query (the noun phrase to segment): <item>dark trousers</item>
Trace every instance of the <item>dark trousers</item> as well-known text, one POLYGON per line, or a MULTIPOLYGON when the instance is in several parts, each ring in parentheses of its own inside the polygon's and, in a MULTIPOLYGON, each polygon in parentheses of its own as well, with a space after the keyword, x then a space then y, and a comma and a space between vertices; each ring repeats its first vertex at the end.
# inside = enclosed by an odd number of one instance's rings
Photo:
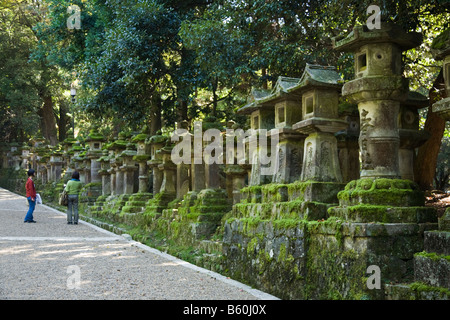
POLYGON ((74 222, 78 223, 79 214, 78 213, 78 195, 68 195, 68 202, 67 221, 70 222, 74 222))

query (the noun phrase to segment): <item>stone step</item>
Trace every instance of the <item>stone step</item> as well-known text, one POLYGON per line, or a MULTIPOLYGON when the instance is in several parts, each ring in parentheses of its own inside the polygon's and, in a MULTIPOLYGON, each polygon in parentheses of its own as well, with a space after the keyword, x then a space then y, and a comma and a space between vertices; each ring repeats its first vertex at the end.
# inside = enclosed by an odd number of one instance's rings
POLYGON ((431 231, 424 231, 424 250, 430 253, 434 252, 440 255, 450 255, 450 231, 431 231))
POLYGON ((317 182, 307 181, 305 182, 296 182, 288 184, 268 184, 260 186, 251 186, 241 189, 241 198, 244 202, 251 203, 264 203, 283 202, 299 200, 311 201, 327 203, 337 203, 337 193, 345 188, 345 184, 329 182, 317 182))
POLYGON ((435 208, 429 207, 401 207, 389 206, 367 205, 353 205, 355 206, 334 207, 329 210, 330 216, 338 217, 348 221, 351 221, 365 223, 372 222, 395 223, 416 223, 437 222, 437 217, 435 208))
POLYGON ((336 205, 324 203, 295 200, 297 201, 283 202, 257 203, 239 203, 234 205, 232 209, 233 211, 233 216, 239 218, 243 218, 258 217, 262 219, 282 219, 286 218, 299 219, 312 220, 327 219, 327 209, 336 205))
POLYGON ((414 255, 414 275, 415 281, 425 283, 426 285, 445 288, 450 290, 450 256, 440 255, 433 253, 421 252, 414 255))

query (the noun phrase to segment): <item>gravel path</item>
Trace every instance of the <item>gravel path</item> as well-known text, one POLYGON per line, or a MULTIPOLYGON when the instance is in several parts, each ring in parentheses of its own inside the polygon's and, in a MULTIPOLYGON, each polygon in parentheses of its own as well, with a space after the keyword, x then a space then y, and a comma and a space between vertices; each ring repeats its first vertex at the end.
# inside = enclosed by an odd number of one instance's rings
POLYGON ((136 242, 114 234, 82 221, 77 225, 67 225, 65 214, 44 205, 37 205, 34 215, 35 224, 23 223, 27 208, 26 198, 0 188, 0 299, 35 300, 43 299, 50 300, 103 300, 107 299, 130 300, 146 299, 151 300, 201 300, 205 299, 234 300, 277 299, 272 296, 210 271, 193 265, 136 242))

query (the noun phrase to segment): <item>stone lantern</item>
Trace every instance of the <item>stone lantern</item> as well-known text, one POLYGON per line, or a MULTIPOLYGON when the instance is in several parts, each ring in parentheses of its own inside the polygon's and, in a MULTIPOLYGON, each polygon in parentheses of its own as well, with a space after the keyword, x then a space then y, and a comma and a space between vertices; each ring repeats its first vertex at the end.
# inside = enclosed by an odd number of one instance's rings
POLYGON ((148 193, 149 187, 149 178, 147 161, 151 158, 150 147, 146 142, 149 136, 146 131, 149 129, 145 126, 141 133, 137 134, 136 136, 132 138, 132 142, 136 144, 137 148, 137 152, 133 159, 138 163, 139 167, 139 184, 138 193, 148 193))
MULTIPOLYGON (((177 168, 177 175, 176 179, 177 183, 177 188, 176 186, 177 193, 176 198, 181 199, 188 193, 191 188, 191 164, 182 163, 176 164, 177 168)), ((188 139, 193 136, 189 131, 189 123, 185 120, 177 124, 177 129, 180 129, 182 133, 176 135, 183 140, 188 139)))
POLYGON ((74 166, 75 170, 79 172, 80 176, 80 181, 84 184, 90 183, 89 182, 89 177, 86 177, 85 170, 86 166, 85 162, 86 162, 85 156, 86 152, 83 146, 81 151, 77 151, 73 158, 74 166))
POLYGON ((170 198, 175 199, 176 195, 176 177, 177 177, 176 173, 177 169, 175 164, 171 161, 171 152, 173 147, 168 140, 166 145, 158 151, 162 156, 162 163, 158 165, 159 170, 163 171, 163 180, 162 180, 160 192, 170 196, 170 198))
POLYGON ((37 161, 37 167, 39 172, 39 176, 38 179, 40 179, 42 185, 44 185, 48 183, 48 167, 47 162, 49 159, 49 157, 47 156, 41 156, 37 161))
POLYGON ((335 133, 348 127, 348 123, 338 117, 339 92, 341 88, 341 78, 334 67, 329 67, 307 64, 303 75, 298 86, 291 89, 291 91, 302 95, 303 120, 295 124, 293 128, 299 132, 308 136, 304 143, 304 154, 301 180, 305 181, 309 180, 323 182, 343 182, 337 151, 337 141, 334 135, 335 133))
POLYGON ((344 120, 348 123, 348 127, 345 129, 340 131, 335 134, 338 142, 338 153, 343 181, 345 183, 361 178, 360 177, 359 145, 358 142, 360 131, 359 111, 356 104, 351 104, 343 100, 338 107, 340 118, 344 120))
POLYGON ((48 147, 41 146, 41 147, 36 148, 37 158, 37 173, 38 171, 37 179, 41 180, 41 183, 44 185, 48 183, 49 181, 49 169, 48 162, 50 158, 49 150, 48 147))
POLYGON ((102 196, 105 196, 110 195, 111 191, 111 176, 109 171, 110 167, 109 151, 106 149, 102 151, 102 157, 101 157, 97 160, 100 164, 100 169, 97 173, 101 176, 102 186, 102 196))
POLYGON ((57 182, 59 182, 61 178, 63 160, 62 156, 63 154, 61 150, 55 150, 51 153, 50 160, 50 180, 57 182))
POLYGON ((191 184, 193 192, 198 192, 204 189, 206 185, 205 180, 205 165, 202 157, 200 160, 202 161, 196 161, 196 151, 201 151, 203 155, 203 139, 200 134, 200 139, 195 139, 195 133, 197 132, 202 133, 202 122, 196 120, 193 125, 194 127, 194 138, 192 142, 191 157, 191 177, 192 179, 191 184))
POLYGON ((112 142, 108 149, 111 153, 109 157, 110 159, 110 167, 109 171, 111 174, 111 195, 119 195, 123 194, 124 187, 123 182, 123 172, 119 169, 122 164, 123 159, 119 156, 123 150, 126 149, 127 143, 126 139, 126 134, 121 132, 116 140, 112 142))
POLYGON ((349 248, 366 248, 363 259, 365 263, 380 266, 381 273, 386 280, 394 282, 402 281, 406 276, 412 273, 414 255, 423 248, 423 231, 432 227, 437 220, 435 209, 425 205, 425 197, 417 184, 409 180, 401 179, 400 162, 405 166, 411 166, 411 161, 406 159, 400 160, 400 148, 414 148, 413 144, 407 143, 408 135, 404 132, 417 133, 417 108, 422 102, 410 93, 408 80, 403 77, 402 52, 420 45, 423 37, 419 34, 406 32, 394 24, 382 22, 380 29, 369 30, 364 26, 356 26, 347 37, 333 39, 335 49, 341 50, 355 53, 355 79, 344 84, 342 90, 342 95, 352 103, 357 103, 360 119, 360 133, 359 142, 361 161, 361 178, 347 183, 344 189, 337 194, 339 206, 329 208, 327 212, 330 217, 334 217, 347 221, 349 230, 356 228, 364 228, 365 232, 358 236, 351 235, 343 241, 349 240, 349 248), (383 233, 368 231, 384 228, 383 233), (387 230, 392 227, 392 231, 387 230))
POLYGON ((259 105, 271 105, 274 112, 274 129, 270 130, 268 134, 268 138, 273 137, 277 139, 275 163, 276 167, 275 173, 272 177, 272 183, 291 183, 300 179, 302 164, 305 135, 293 130, 293 125, 302 119, 302 108, 301 95, 291 89, 299 84, 300 78, 279 77, 271 93, 258 99, 259 105))
POLYGON ((249 162, 251 166, 251 170, 249 178, 249 185, 251 186, 260 185, 271 182, 273 177, 268 175, 262 175, 261 172, 262 165, 260 159, 260 154, 265 152, 266 155, 268 151, 263 149, 269 147, 266 140, 266 147, 263 147, 260 143, 262 139, 268 138, 267 132, 270 130, 275 128, 275 110, 273 102, 264 100, 272 93, 266 90, 261 90, 253 89, 248 99, 247 104, 237 111, 240 114, 249 116, 250 122, 251 134, 244 139, 246 158, 249 162), (251 146, 256 146, 256 148, 252 148, 251 146))
POLYGON ((162 154, 158 151, 163 148, 165 144, 169 137, 157 134, 152 136, 146 140, 146 144, 150 146, 151 159, 147 161, 147 165, 152 169, 152 190, 153 196, 160 192, 163 179, 163 171, 159 169, 158 165, 162 164, 162 154))
POLYGON ((102 145, 106 140, 104 136, 98 132, 96 128, 93 128, 86 139, 86 144, 90 147, 86 155, 87 158, 90 162, 90 182, 100 182, 101 178, 98 172, 99 172, 100 168, 100 164, 97 160, 102 156, 102 145))
POLYGON ((20 157, 22 153, 20 147, 19 143, 18 143, 14 141, 10 145, 10 159, 11 163, 10 167, 12 167, 16 170, 18 170, 20 169, 21 159, 20 157))
POLYGON ((429 103, 428 98, 417 92, 410 91, 407 100, 401 103, 398 120, 399 134, 400 141, 399 150, 399 171, 401 179, 406 179, 414 181, 414 173, 415 149, 421 146, 429 138, 430 134, 426 131, 419 129, 419 124, 420 116, 418 110, 425 107, 428 107, 429 103))
MULTIPOLYGON (((70 167, 73 171, 78 170, 79 170, 80 166, 80 162, 79 160, 81 152, 82 152, 85 150, 79 141, 75 141, 77 142, 73 143, 71 149, 70 148, 69 153, 71 156, 70 163, 70 167)), ((67 178, 69 179, 72 177, 71 176, 67 178)))
POLYGON ((22 152, 21 156, 22 160, 22 165, 20 166, 24 169, 29 169, 30 159, 30 149, 31 149, 25 142, 24 145, 22 147, 22 152))
MULTIPOLYGON (((217 163, 211 158, 213 157, 211 152, 208 152, 208 142, 205 143, 203 150, 204 167, 205 189, 219 189, 225 187, 225 183, 222 181, 220 172, 222 164, 221 163, 217 163)), ((206 117, 202 123, 203 130, 213 129, 215 132, 220 134, 223 140, 223 134, 224 128, 222 124, 214 117, 210 116, 206 117)), ((214 158, 218 159, 217 148, 214 154, 214 158)), ((206 141, 205 138, 207 136, 204 132, 203 141, 206 141)), ((225 155, 222 149, 222 157, 225 155)), ((208 137, 207 140, 211 139, 213 137, 208 137)), ((219 145, 216 146, 219 147, 219 145)))
MULTIPOLYGON (((246 179, 248 175, 247 171, 242 165, 238 164, 237 149, 233 148, 231 155, 230 150, 226 149, 227 154, 228 152, 227 158, 233 160, 226 163, 224 171, 226 175, 226 186, 228 197, 229 199, 233 199, 233 204, 240 202, 241 197, 240 190, 245 187, 246 179)), ((234 143, 236 137, 234 130, 238 129, 238 125, 233 121, 231 120, 227 122, 227 129, 234 133, 228 137, 228 131, 225 135, 225 139, 232 139, 234 143)), ((194 176, 193 179, 197 179, 194 176)))
POLYGON ((409 91, 408 80, 402 77, 403 68, 402 61, 402 52, 420 45, 422 41, 422 34, 405 32, 399 27, 390 23, 383 23, 380 29, 368 30, 363 26, 356 26, 346 38, 333 38, 333 45, 338 50, 351 52, 355 53, 355 80, 345 83, 342 90, 342 95, 349 98, 353 102, 357 103, 360 115, 360 136, 359 140, 362 165, 361 178, 400 178, 398 153, 399 147, 398 117, 401 102, 406 100, 409 91))
POLYGON ((123 194, 131 194, 137 191, 135 187, 135 181, 138 181, 135 178, 135 174, 138 173, 138 169, 137 164, 133 157, 136 156, 137 152, 135 148, 135 144, 131 143, 127 144, 126 150, 122 151, 120 156, 123 160, 122 164, 118 169, 123 172, 124 180, 124 185, 123 194))
POLYGON ((73 163, 71 163, 71 158, 73 157, 74 153, 72 149, 72 147, 77 141, 72 135, 64 140, 62 144, 63 146, 63 159, 65 170, 65 172, 63 180, 66 181, 70 179, 72 175, 74 168, 73 163))

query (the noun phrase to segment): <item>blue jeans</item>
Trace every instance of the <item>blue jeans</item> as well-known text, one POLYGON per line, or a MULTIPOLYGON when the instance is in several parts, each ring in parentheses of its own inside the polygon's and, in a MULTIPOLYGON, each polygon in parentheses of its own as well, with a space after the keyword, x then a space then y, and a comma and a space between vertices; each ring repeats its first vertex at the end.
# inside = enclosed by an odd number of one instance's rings
POLYGON ((33 213, 35 209, 36 203, 36 201, 31 201, 31 197, 27 197, 28 202, 29 204, 29 208, 25 218, 24 221, 32 221, 33 219, 33 213))
POLYGON ((78 195, 68 195, 68 206, 67 217, 67 221, 70 222, 78 223, 79 214, 78 213, 78 195))

